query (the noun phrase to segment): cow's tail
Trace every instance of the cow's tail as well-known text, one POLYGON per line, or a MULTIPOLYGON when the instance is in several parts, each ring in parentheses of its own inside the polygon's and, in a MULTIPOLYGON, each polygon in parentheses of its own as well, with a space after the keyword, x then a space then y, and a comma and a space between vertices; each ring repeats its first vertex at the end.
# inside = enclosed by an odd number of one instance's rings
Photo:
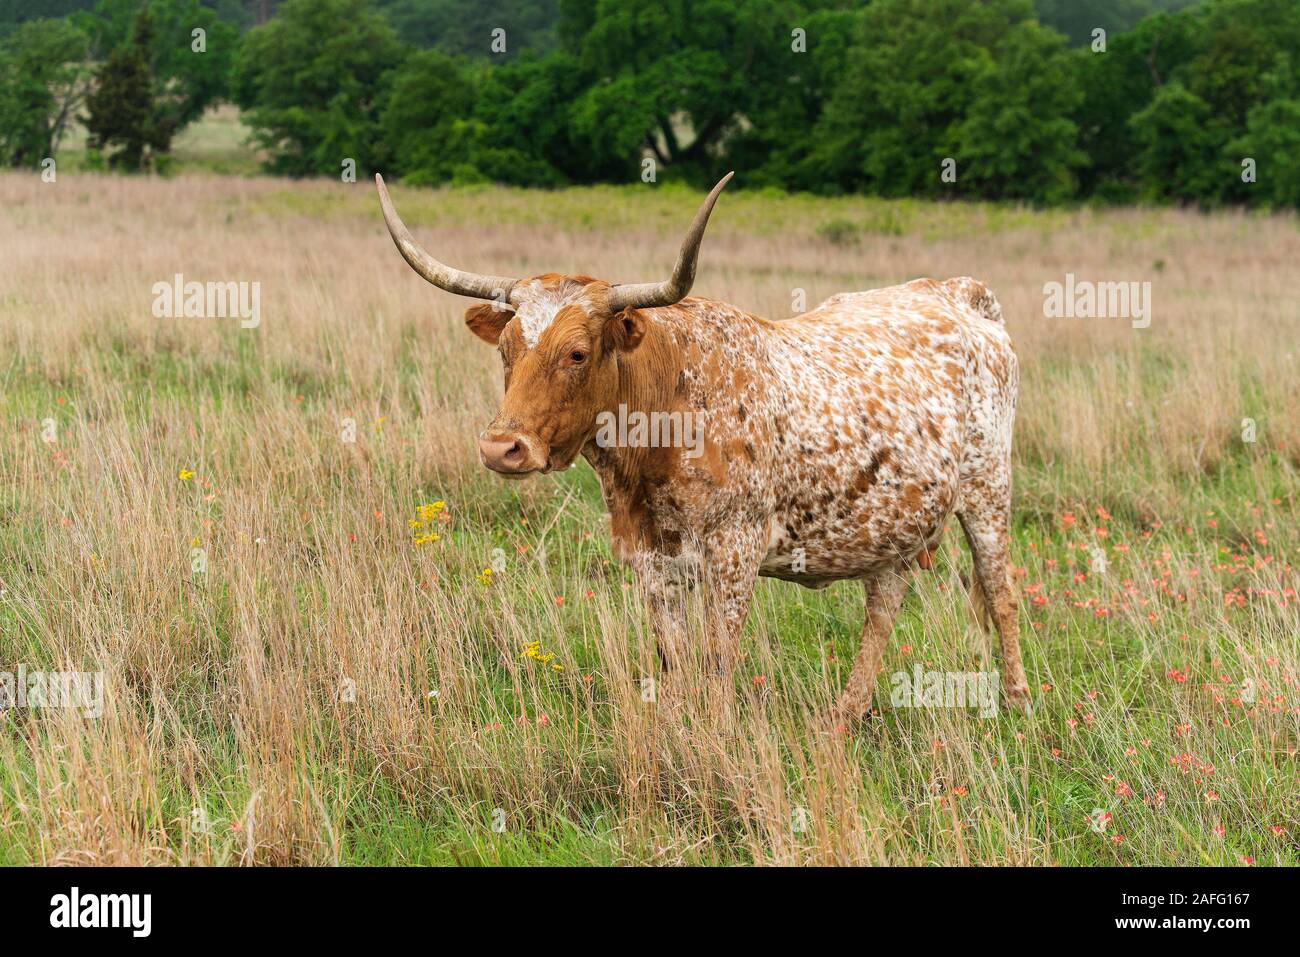
MULTIPOLYGON (((988 598, 980 582, 978 574, 972 569, 969 592, 970 601, 974 615, 981 629, 987 634, 991 634, 994 622, 992 616, 988 598)), ((1009 564, 1006 570, 1007 583, 1015 593, 1015 584, 1009 564)))
POLYGON ((1002 308, 998 300, 984 283, 969 276, 948 280, 953 294, 961 303, 968 306, 985 318, 1000 325, 1005 325, 1002 308))
POLYGON ((971 580, 970 597, 972 608, 977 622, 985 634, 991 634, 992 620, 987 599, 977 574, 972 571, 971 580))

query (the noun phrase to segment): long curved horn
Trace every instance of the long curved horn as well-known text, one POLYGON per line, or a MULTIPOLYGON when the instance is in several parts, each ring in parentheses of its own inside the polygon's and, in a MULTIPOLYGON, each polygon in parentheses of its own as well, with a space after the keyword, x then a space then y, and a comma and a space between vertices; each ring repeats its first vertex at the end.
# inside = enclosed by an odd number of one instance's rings
POLYGON ((448 292, 474 298, 507 302, 513 287, 518 280, 511 278, 486 276, 462 271, 439 262, 417 245, 394 208, 382 177, 377 173, 375 179, 386 224, 396 246, 409 265, 427 281, 448 292))
POLYGON ((649 308, 674 304, 684 298, 689 293, 693 283, 699 250, 707 223, 718 196, 735 173, 730 171, 718 183, 702 203, 684 240, 672 276, 667 280, 655 283, 620 284, 610 288, 609 301, 611 311, 616 313, 628 308, 649 308))

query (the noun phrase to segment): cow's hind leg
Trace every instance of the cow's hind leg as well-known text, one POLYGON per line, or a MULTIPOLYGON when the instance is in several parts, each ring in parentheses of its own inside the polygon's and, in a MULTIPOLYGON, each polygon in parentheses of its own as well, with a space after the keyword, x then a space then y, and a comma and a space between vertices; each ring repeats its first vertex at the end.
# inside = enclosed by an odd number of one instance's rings
POLYGON ((983 603, 999 634, 1002 662, 1004 691, 1008 704, 1024 709, 1029 707, 1029 692, 1020 652, 1017 596, 1011 577, 1009 484, 990 485, 980 480, 972 480, 963 486, 962 501, 958 517, 972 552, 975 576, 983 596, 983 603))
POLYGON ((866 611, 862 639, 849 679, 836 707, 834 717, 836 724, 861 719, 870 707, 877 677, 886 644, 894 626, 909 584, 908 574, 904 568, 886 570, 864 579, 866 611))

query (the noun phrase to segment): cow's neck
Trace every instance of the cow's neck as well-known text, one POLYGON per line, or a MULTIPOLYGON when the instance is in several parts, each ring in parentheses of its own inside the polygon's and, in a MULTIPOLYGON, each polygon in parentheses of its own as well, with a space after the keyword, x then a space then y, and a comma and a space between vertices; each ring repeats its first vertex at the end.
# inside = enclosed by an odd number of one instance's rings
MULTIPOLYGON (((618 416, 621 410, 627 414, 640 413, 645 415, 672 410, 678 403, 677 391, 682 372, 681 357, 669 334, 656 323, 648 323, 643 338, 633 351, 619 354, 619 384, 616 397, 608 411, 618 416)), ((601 478, 607 499, 612 506, 611 493, 635 496, 646 482, 653 484, 665 481, 680 450, 669 448, 615 446, 603 448, 592 441, 585 446, 584 455, 601 478)))

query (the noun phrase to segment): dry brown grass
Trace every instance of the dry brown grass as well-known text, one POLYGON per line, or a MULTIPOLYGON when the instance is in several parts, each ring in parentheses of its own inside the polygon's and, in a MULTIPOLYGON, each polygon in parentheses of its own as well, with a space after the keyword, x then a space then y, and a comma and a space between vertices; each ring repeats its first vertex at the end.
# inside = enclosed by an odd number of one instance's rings
MULTIPOLYGON (((421 283, 392 251, 369 186, 190 176, 167 180, 0 174, 0 303, 5 439, 0 458, 0 665, 105 671, 106 709, 97 721, 66 711, 12 711, 0 721, 0 860, 51 862, 317 863, 414 860, 861 863, 1197 862, 1252 857, 1296 862, 1295 840, 1267 830, 1295 818, 1297 624, 1295 586, 1296 320, 1288 276, 1300 255, 1296 219, 1160 211, 1035 213, 974 206, 724 195, 704 248, 698 290, 774 318, 789 314, 795 288, 813 305, 831 293, 927 276, 977 275, 999 294, 1025 373, 1016 442, 1024 583, 1052 580, 1081 541, 1060 531, 1062 509, 1108 507, 1132 553, 1115 553, 1116 579, 1097 585, 1111 618, 1073 607, 1057 587, 1028 641, 1030 679, 1049 686, 1034 717, 984 721, 964 710, 896 710, 850 739, 814 734, 812 718, 841 685, 861 621, 856 585, 811 597, 782 584, 760 589, 738 698, 671 715, 640 698, 655 657, 622 572, 610 563, 590 470, 507 488, 479 474, 471 439, 491 415, 501 379, 495 355, 460 328, 461 303, 421 283), (154 319, 151 286, 179 271, 188 279, 260 281, 262 326, 242 331, 234 320, 154 319), (1154 321, 1044 319, 1041 286, 1068 273, 1097 280, 1151 280, 1154 321), (1224 703, 1165 679, 1178 666, 1262 682, 1283 699, 1219 722, 1224 703), (1106 774, 1124 774, 1140 797, 1124 809, 1124 845, 1089 830, 1085 815, 1109 798, 1106 774), (1221 568, 1240 537, 1252 548, 1249 587, 1276 593, 1225 619, 1223 595, 1243 582, 1221 568), (416 548, 406 523, 420 502, 447 500, 442 542, 416 548), (834 218, 858 224, 857 240, 836 245, 816 232, 834 218), (1216 766, 1217 777, 1186 774, 1168 761, 1184 751, 1216 766), (566 666, 557 672, 519 653, 534 638, 566 666), (509 568, 488 586, 477 579, 498 547, 509 568), (192 541, 208 553, 209 572, 191 574, 192 541), (1241 419, 1256 419, 1260 442, 1242 447, 1241 419), (1182 603, 1162 591, 1171 581, 1198 597, 1182 603), (58 421, 58 443, 40 441, 45 418, 58 421), (344 418, 357 420, 357 442, 339 441, 344 418), (1081 700, 1095 720, 1073 729, 1081 700)), ((650 190, 397 192, 397 204, 420 237, 458 266, 524 274, 556 269, 636 281, 665 273, 697 196, 650 190)), ((958 594, 960 559, 920 586, 887 662, 955 670, 992 666, 958 594)))

